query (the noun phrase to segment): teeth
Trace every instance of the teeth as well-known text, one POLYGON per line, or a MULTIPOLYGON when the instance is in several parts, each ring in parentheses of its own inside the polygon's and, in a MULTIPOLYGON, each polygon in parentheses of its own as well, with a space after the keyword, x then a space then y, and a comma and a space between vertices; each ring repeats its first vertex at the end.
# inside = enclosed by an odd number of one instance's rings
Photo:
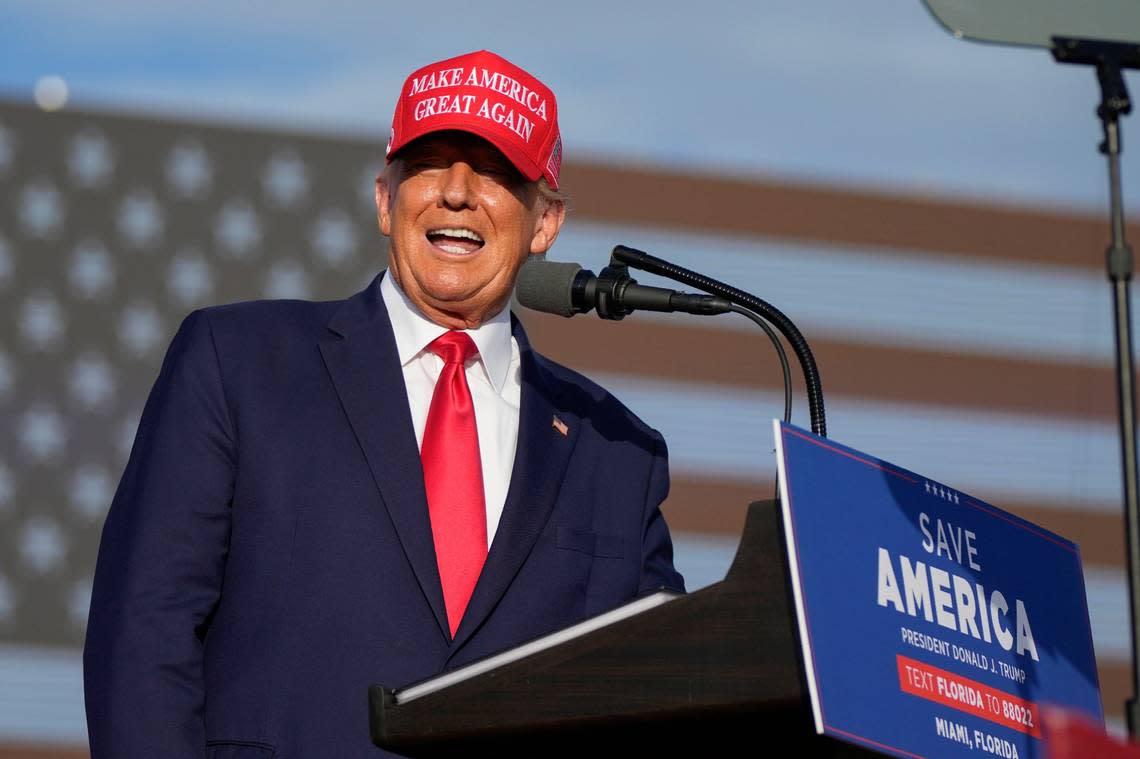
POLYGON ((452 237, 457 237, 470 239, 479 243, 485 242, 482 237, 473 231, 465 228, 442 228, 432 230, 427 234, 432 235, 440 235, 452 237))
POLYGON ((469 251, 457 246, 445 244, 441 245, 436 246, 442 250, 449 253, 458 255, 467 254, 469 251))

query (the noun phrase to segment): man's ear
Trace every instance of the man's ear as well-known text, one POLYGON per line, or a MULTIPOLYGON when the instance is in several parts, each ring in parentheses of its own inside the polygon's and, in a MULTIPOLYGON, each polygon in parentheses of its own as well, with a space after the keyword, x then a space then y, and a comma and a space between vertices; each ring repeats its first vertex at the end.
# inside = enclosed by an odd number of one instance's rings
POLYGON ((530 247, 530 254, 545 254, 553 244, 559 233, 565 219, 565 204, 560 201, 544 202, 545 208, 536 221, 535 228, 530 247))
POLYGON ((390 203, 392 199, 392 194, 390 191, 388 179, 383 172, 375 179, 375 197, 380 231, 385 236, 391 236, 391 220, 390 203))

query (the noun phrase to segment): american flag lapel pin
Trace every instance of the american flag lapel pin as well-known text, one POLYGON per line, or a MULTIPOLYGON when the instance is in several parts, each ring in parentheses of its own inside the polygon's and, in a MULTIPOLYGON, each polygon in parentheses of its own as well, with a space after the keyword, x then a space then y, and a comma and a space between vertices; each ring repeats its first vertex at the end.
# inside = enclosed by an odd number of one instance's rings
POLYGON ((568 436, 568 425, 565 423, 556 416, 554 416, 552 420, 552 427, 560 433, 564 437, 568 436))

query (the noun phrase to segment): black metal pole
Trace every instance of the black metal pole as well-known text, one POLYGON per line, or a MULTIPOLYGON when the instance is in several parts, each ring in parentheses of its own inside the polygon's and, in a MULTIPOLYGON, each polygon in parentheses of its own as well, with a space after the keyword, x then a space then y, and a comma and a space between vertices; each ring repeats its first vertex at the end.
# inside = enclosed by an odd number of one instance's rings
POLYGON ((1113 294, 1116 348, 1116 362, 1125 504, 1125 518, 1128 566, 1130 613, 1132 636, 1132 696, 1125 705, 1129 734, 1134 739, 1140 726, 1137 697, 1140 692, 1140 641, 1137 634, 1140 629, 1140 515, 1138 505, 1136 406, 1130 308, 1130 281, 1133 267, 1132 252, 1125 240, 1120 173, 1120 140, 1118 119, 1114 116, 1104 118, 1105 140, 1101 147, 1108 159, 1112 218, 1112 243, 1106 251, 1106 261, 1113 294))
POLYGON ((1130 44, 1054 37, 1053 56, 1060 62, 1095 65, 1101 92, 1101 102, 1096 112, 1103 124, 1104 138, 1098 149, 1106 156, 1109 172, 1112 241, 1106 252, 1106 262, 1113 298, 1116 367, 1123 478, 1132 652, 1132 696, 1124 703, 1129 735, 1135 740, 1140 723, 1138 700, 1140 693, 1140 510, 1138 506, 1136 407, 1130 309, 1130 284, 1133 268, 1133 254, 1126 241, 1120 170, 1121 137, 1118 118, 1131 112, 1131 104, 1121 69, 1140 66, 1140 47, 1130 44))

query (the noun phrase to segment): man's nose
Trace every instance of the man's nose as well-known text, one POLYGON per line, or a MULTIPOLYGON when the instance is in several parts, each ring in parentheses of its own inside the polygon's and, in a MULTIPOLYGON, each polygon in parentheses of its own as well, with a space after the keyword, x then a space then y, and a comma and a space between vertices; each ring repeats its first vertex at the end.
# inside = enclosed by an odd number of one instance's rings
POLYGON ((478 179, 478 175, 468 163, 458 161, 451 164, 441 177, 440 197, 442 204, 452 209, 471 208, 476 208, 476 192, 475 183, 478 179))

